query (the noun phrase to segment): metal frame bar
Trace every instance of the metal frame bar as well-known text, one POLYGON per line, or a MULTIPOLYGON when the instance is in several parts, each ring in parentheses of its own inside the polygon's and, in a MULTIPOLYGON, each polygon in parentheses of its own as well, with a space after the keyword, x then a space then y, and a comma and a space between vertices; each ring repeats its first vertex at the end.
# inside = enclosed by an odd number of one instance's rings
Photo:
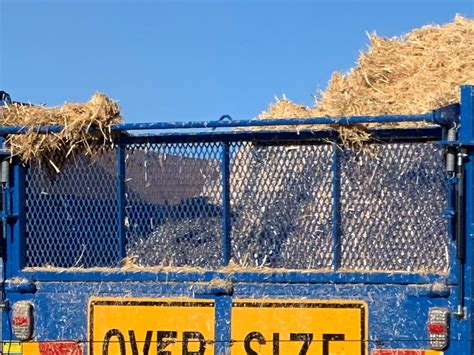
POLYGON ((118 249, 119 263, 126 255, 126 235, 125 224, 126 212, 125 208, 126 202, 126 195, 125 197, 126 190, 125 179, 126 181, 125 152, 125 147, 120 141, 116 147, 116 160, 117 168, 116 172, 117 194, 117 220, 118 242, 118 249))
POLYGON ((457 262, 455 257, 456 253, 455 240, 455 223, 454 219, 455 215, 455 206, 454 201, 455 195, 456 177, 451 177, 447 179, 447 191, 448 195, 447 200, 447 207, 445 211, 445 216, 447 220, 448 236, 449 236, 450 244, 449 254, 450 258, 449 268, 450 270, 450 276, 448 282, 451 285, 455 285, 459 282, 456 274, 457 262))
MULTIPOLYGON (((337 131, 331 129, 321 130, 312 130, 307 129, 298 131, 284 130, 241 131, 233 131, 221 132, 216 131, 177 133, 162 133, 132 136, 125 136, 121 138, 122 142, 126 144, 159 143, 168 143, 227 142, 251 141, 261 144, 293 144, 296 142, 306 142, 309 144, 327 144, 328 141, 338 141, 339 136, 337 131)), ((422 128, 375 128, 370 130, 372 141, 366 143, 389 142, 410 142, 414 140, 423 141, 439 140, 442 135, 442 129, 439 127, 424 127, 422 128)))
MULTIPOLYGON (((389 115, 367 116, 341 117, 314 117, 291 119, 286 118, 262 120, 233 120, 174 122, 142 123, 121 124, 113 125, 110 129, 115 132, 120 132, 136 130, 163 130, 224 128, 247 127, 288 126, 311 125, 346 125, 368 123, 387 123, 410 122, 425 122, 440 125, 451 125, 457 121, 459 112, 459 105, 451 105, 428 113, 412 115, 389 115)), ((25 133, 32 129, 38 133, 57 133, 62 131, 64 127, 59 125, 51 125, 47 126, 28 127, 16 126, 0 126, 0 135, 25 133)))
POLYGON ((215 298, 215 335, 214 339, 215 343, 214 354, 230 354, 229 347, 232 345, 231 340, 231 310, 232 298, 229 296, 220 296, 215 298))
POLYGON ((230 270, 196 272, 184 271, 161 271, 157 272, 144 268, 123 271, 119 269, 111 271, 90 271, 86 270, 70 272, 66 269, 60 269, 56 271, 54 269, 41 271, 37 270, 28 271, 28 268, 22 271, 17 275, 30 281, 53 282, 117 282, 136 281, 165 282, 169 283, 178 282, 207 282, 217 279, 224 279, 231 282, 256 283, 289 283, 302 284, 306 283, 323 284, 331 283, 338 284, 395 284, 399 285, 444 283, 447 275, 443 274, 431 274, 383 272, 340 272, 299 270, 283 271, 266 269, 262 272, 256 271, 240 271, 230 270))
POLYGON ((231 256, 231 223, 230 190, 230 151, 229 144, 225 141, 222 145, 222 157, 221 161, 222 177, 222 226, 223 233, 222 238, 222 265, 226 267, 229 263, 231 256))
POLYGON ((332 253, 333 260, 332 261, 332 268, 335 272, 340 267, 341 241, 341 186, 340 161, 340 149, 337 144, 333 144, 332 173, 332 236, 333 240, 332 253))
POLYGON ((11 215, 11 219, 8 224, 7 233, 7 272, 6 274, 8 278, 13 277, 24 267, 26 255, 25 240, 25 169, 22 164, 18 163, 13 165, 13 179, 10 179, 10 191, 12 195, 11 215))
MULTIPOLYGON (((331 141, 338 140, 338 132, 332 129, 318 130, 303 129, 298 131, 292 130, 269 130, 247 131, 214 131, 177 133, 167 133, 159 132, 155 134, 133 135, 125 135, 120 137, 120 141, 124 144, 162 143, 221 142, 236 142, 241 141, 264 142, 270 142, 278 140, 280 145, 286 142, 306 141, 312 144, 327 144, 327 141, 331 141)), ((422 141, 439 140, 442 134, 442 129, 439 127, 434 127, 412 128, 375 128, 370 130, 372 140, 368 144, 376 142, 409 142, 415 140, 422 141)))

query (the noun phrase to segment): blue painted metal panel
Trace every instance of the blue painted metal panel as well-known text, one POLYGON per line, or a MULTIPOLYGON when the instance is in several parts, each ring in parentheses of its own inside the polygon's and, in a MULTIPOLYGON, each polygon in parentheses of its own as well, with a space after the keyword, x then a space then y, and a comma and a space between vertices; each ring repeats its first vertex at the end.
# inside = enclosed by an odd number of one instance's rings
MULTIPOLYGON (((317 285, 309 284, 275 284, 235 283, 233 296, 222 296, 216 297, 216 354, 225 354, 224 350, 232 346, 230 342, 230 308, 232 299, 241 299, 330 300, 356 300, 366 302, 368 307, 369 330, 367 342, 370 351, 377 348, 405 348, 428 349, 426 328, 427 314, 430 307, 454 307, 456 303, 455 288, 447 295, 433 297, 427 290, 431 285, 351 285, 326 283, 317 285)), ((16 294, 12 293, 9 298, 12 302, 31 299, 35 306, 36 328, 34 339, 42 341, 64 339, 87 342, 87 304, 90 296, 119 297, 169 297, 192 297, 199 298, 215 296, 209 295, 207 285, 181 282, 155 283, 127 282, 109 283, 93 282, 79 283, 50 282, 39 283, 36 295, 16 294)), ((465 331, 461 323, 454 319, 451 324, 451 337, 449 349, 445 353, 446 355, 467 354, 469 339, 464 338, 465 331)), ((5 337, 10 338, 7 327, 4 332, 5 337)), ((231 339, 236 343, 243 339, 231 339)))
POLYGON ((215 312, 216 316, 215 335, 215 354, 228 354, 231 347, 231 334, 230 330, 231 320, 231 312, 232 296, 221 296, 216 298, 216 307, 215 312))

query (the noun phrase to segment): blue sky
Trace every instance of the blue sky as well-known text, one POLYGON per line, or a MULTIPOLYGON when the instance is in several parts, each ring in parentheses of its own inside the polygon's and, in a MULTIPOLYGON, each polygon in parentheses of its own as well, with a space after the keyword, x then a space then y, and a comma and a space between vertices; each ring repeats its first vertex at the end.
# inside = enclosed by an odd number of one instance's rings
POLYGON ((101 91, 120 102, 126 122, 213 120, 225 113, 241 119, 254 117, 278 96, 283 94, 297 102, 311 105, 316 88, 324 88, 333 70, 346 71, 353 66, 360 51, 365 49, 368 42, 366 31, 388 36, 398 35, 425 24, 450 22, 456 13, 474 18, 474 0, 459 0, 273 1, 105 1, 42 1, 0 0, 0 88, 9 92, 15 100, 56 105, 68 101, 85 101, 94 91, 101 91))

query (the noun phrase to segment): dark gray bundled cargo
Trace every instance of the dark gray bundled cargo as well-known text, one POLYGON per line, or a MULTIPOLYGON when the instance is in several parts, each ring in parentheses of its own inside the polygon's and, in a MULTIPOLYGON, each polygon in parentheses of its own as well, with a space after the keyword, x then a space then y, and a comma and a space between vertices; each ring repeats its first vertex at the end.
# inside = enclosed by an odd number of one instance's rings
MULTIPOLYGON (((330 144, 277 146, 240 143, 231 146, 230 186, 231 194, 231 262, 242 267, 265 267, 295 269, 329 269, 336 261, 342 269, 352 270, 409 271, 446 271, 448 267, 448 242, 446 222, 441 213, 446 206, 446 187, 443 169, 443 148, 429 143, 404 144, 400 143, 376 144, 357 152, 330 144), (334 191, 335 172, 340 176, 338 190, 334 191), (339 234, 340 245, 336 249, 333 242, 335 233, 339 234), (333 258, 333 251, 339 252, 339 261, 333 258), (335 148, 339 152, 336 162, 333 156, 335 148), (339 203, 335 205, 334 200, 338 195, 339 203)), ((198 266, 208 268, 218 266, 221 259, 222 212, 221 193, 221 173, 207 173, 215 178, 202 181, 201 196, 183 200, 167 207, 167 211, 153 213, 165 217, 162 223, 131 244, 130 254, 139 265, 198 266)), ((209 170, 215 169, 219 166, 213 162, 206 165, 209 170)), ((171 189, 170 185, 162 186, 163 189, 171 189)), ((198 159, 198 163, 202 167, 203 161, 198 159)), ((137 208, 131 205, 131 211, 137 208)))

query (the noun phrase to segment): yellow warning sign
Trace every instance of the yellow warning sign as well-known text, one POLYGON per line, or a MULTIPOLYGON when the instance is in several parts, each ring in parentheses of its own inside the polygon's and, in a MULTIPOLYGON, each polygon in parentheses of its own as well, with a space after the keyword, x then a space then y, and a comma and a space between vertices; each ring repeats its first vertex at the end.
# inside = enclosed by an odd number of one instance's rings
POLYGON ((231 315, 232 319, 231 336, 233 342, 231 355, 295 355, 299 354, 318 355, 340 354, 367 355, 367 317, 366 304, 361 302, 328 302, 260 300, 234 300, 231 315))
POLYGON ((89 337, 90 341, 89 355, 135 354, 162 353, 171 355, 204 353, 209 355, 214 354, 214 327, 215 321, 213 300, 179 299, 93 298, 89 304, 89 337))

